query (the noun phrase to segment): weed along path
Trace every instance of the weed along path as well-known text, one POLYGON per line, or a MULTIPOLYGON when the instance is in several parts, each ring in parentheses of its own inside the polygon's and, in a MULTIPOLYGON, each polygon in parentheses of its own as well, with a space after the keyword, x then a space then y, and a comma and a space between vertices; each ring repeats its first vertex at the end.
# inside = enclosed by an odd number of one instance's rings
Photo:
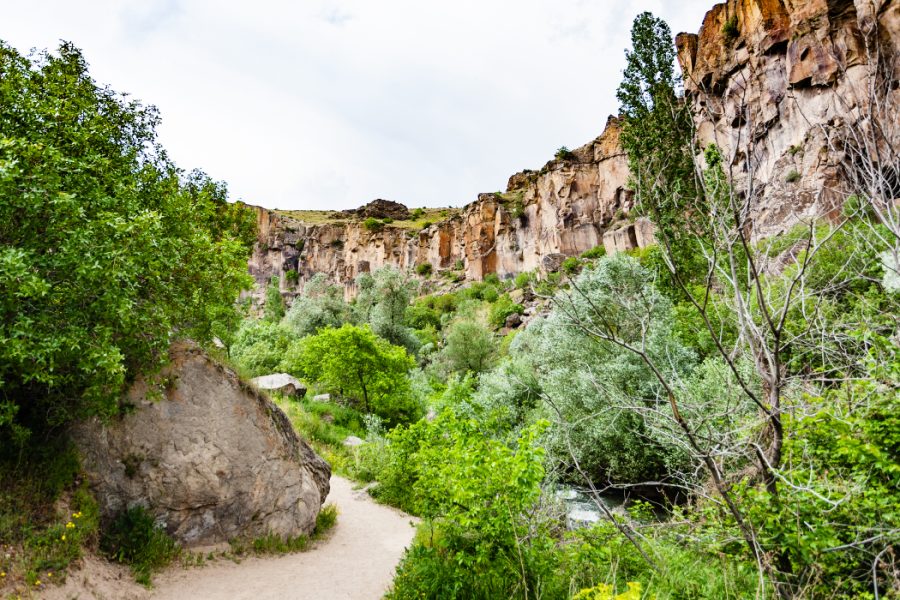
POLYGON ((415 532, 413 518, 387 506, 379 505, 364 492, 353 490, 351 481, 332 476, 330 493, 326 502, 337 504, 339 511, 338 520, 330 535, 305 552, 274 557, 248 557, 237 563, 221 560, 201 568, 171 569, 154 577, 153 600, 201 599, 206 600, 320 600, 373 600, 381 598, 391 583, 395 569, 406 547, 411 544, 415 532))

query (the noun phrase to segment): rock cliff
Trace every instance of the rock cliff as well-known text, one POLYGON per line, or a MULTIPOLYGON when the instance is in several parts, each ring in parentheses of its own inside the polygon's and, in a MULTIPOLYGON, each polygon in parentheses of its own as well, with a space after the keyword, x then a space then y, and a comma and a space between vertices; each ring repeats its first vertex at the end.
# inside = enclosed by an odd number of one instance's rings
MULTIPOLYGON (((699 148, 714 143, 720 147, 736 189, 747 198, 755 238, 778 234, 803 218, 834 214, 852 190, 846 185, 849 160, 843 134, 872 122, 867 112, 875 66, 886 67, 893 87, 891 107, 900 107, 896 77, 900 72, 900 6, 897 0, 729 0, 709 10, 698 34, 682 33, 676 39, 679 60, 685 79, 685 94, 695 117, 699 148)), ((314 273, 323 272, 345 285, 352 296, 355 275, 389 264, 406 270, 428 262, 434 271, 455 270, 464 278, 475 281, 492 272, 506 278, 523 271, 556 269, 563 259, 603 243, 609 253, 652 244, 653 225, 628 217, 633 201, 628 188, 627 160, 619 144, 620 122, 611 116, 604 132, 590 143, 571 152, 562 152, 538 171, 524 171, 511 177, 505 193, 483 194, 452 217, 419 230, 390 226, 371 232, 360 219, 384 210, 383 200, 344 214, 345 219, 310 224, 275 211, 259 209, 259 243, 249 266, 260 284, 280 274, 283 293, 289 297, 314 273)), ((897 117, 891 108, 882 114, 900 134, 897 117)))
POLYGON ((632 194, 627 188, 628 173, 627 160, 619 145, 620 121, 610 118, 603 133, 591 142, 570 152, 562 152, 538 171, 527 170, 511 176, 505 193, 486 193, 451 217, 418 230, 389 224, 377 231, 369 230, 360 217, 372 214, 375 207, 346 211, 348 218, 321 223, 308 223, 280 212, 258 208, 258 243, 250 263, 251 272, 262 286, 273 276, 281 276, 282 291, 289 297, 303 282, 319 271, 346 285, 351 296, 355 276, 389 264, 407 270, 428 262, 434 271, 453 270, 466 279, 477 280, 492 272, 507 278, 524 271, 556 269, 560 260, 605 243, 610 251, 646 245, 653 239, 649 224, 630 225, 627 215, 632 206, 632 194))
POLYGON ((138 379, 127 395, 135 409, 107 426, 95 419, 77 425, 72 431, 103 518, 112 518, 122 511, 137 504, 146 507, 168 533, 187 546, 208 545, 238 537, 255 538, 271 533, 288 538, 312 532, 321 505, 329 492, 330 468, 294 431, 286 416, 270 401, 192 345, 182 344, 172 348, 171 362, 154 381, 138 379))
POLYGON ((900 74, 900 6, 893 0, 732 0, 714 6, 706 15, 699 34, 679 34, 676 39, 679 60, 685 77, 685 92, 693 108, 700 145, 717 143, 729 163, 737 187, 749 197, 755 236, 775 235, 803 217, 820 216, 838 208, 852 191, 846 185, 846 157, 842 143, 843 133, 868 119, 874 71, 879 61, 893 62, 894 75, 900 74))

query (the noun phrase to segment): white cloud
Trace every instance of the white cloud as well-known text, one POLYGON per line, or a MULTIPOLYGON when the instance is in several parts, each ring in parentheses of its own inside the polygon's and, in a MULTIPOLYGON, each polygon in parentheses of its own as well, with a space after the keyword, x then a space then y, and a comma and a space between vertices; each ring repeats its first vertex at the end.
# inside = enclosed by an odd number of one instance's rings
POLYGON ((62 38, 82 47, 97 80, 161 108, 161 141, 182 168, 199 167, 228 183, 233 197, 264 206, 287 208, 349 208, 378 197, 419 205, 460 205, 474 200, 478 192, 502 189, 510 173, 541 166, 559 146, 577 147, 599 134, 608 115, 616 110, 615 90, 619 82, 632 18, 645 9, 667 19, 675 31, 697 31, 711 0, 665 3, 660 0, 601 2, 594 0, 458 0, 449 4, 408 0, 327 0, 228 2, 209 0, 95 0, 88 4, 54 0, 32 0, 6 7, 0 37, 20 49, 55 47, 62 38))

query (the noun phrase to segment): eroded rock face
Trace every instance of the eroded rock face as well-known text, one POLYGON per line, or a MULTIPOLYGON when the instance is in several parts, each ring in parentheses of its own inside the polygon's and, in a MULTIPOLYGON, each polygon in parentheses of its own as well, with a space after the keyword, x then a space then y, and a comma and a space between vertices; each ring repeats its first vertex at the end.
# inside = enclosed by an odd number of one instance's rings
MULTIPOLYGON (((265 209, 258 209, 259 241, 250 262, 250 270, 260 284, 295 269, 299 276, 297 285, 280 276, 282 291, 289 300, 314 273, 325 273, 346 287, 348 297, 355 294, 354 280, 357 275, 389 265, 406 270, 427 262, 437 271, 461 268, 466 280, 479 280, 491 273, 510 278, 523 271, 556 269, 561 261, 604 243, 604 233, 626 223, 634 199, 627 187, 628 176, 627 159, 619 144, 620 122, 611 117, 602 135, 564 158, 550 161, 539 171, 525 171, 511 176, 505 194, 483 194, 454 217, 417 232, 389 226, 378 232, 366 229, 359 217, 370 213, 371 204, 351 212, 358 218, 335 223, 310 225, 265 209)), ((652 236, 640 238, 645 243, 652 243, 652 236)), ((256 292, 257 300, 262 300, 262 291, 256 292)))
POLYGON ((679 60, 686 77, 685 89, 693 108, 701 145, 716 143, 722 150, 738 190, 750 193, 754 237, 765 237, 784 231, 801 219, 835 212, 851 192, 843 183, 840 130, 857 126, 870 95, 873 49, 880 47, 882 57, 900 64, 898 2, 890 0, 874 3, 870 0, 731 0, 714 6, 706 15, 699 35, 680 33, 676 40, 679 60))
POLYGON ((95 419, 77 425, 71 432, 81 452, 85 469, 104 518, 108 519, 137 504, 146 507, 173 537, 188 546, 214 544, 238 537, 253 538, 272 533, 285 537, 311 533, 322 504, 329 491, 330 466, 298 438, 285 414, 267 399, 193 345, 179 344, 171 350, 171 364, 152 382, 139 378, 127 395, 135 410, 106 426, 95 419))

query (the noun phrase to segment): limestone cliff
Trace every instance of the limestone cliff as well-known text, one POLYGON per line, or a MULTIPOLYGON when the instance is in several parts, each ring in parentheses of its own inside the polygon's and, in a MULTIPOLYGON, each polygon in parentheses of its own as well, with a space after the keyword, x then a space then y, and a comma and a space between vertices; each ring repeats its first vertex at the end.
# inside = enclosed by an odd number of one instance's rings
POLYGON ((737 188, 752 195, 751 206, 755 236, 767 236, 780 232, 804 216, 817 216, 838 208, 849 193, 844 181, 841 133, 847 128, 857 127, 865 116, 876 58, 898 63, 900 36, 900 8, 895 0, 731 0, 714 6, 706 15, 699 35, 681 33, 676 40, 679 59, 685 78, 685 92, 693 107, 700 146, 715 142, 728 160, 737 188))
POLYGON ((310 224, 276 211, 258 209, 258 243, 249 267, 259 283, 264 284, 273 276, 281 276, 282 289, 288 296, 313 274, 321 272, 346 285, 351 296, 355 276, 389 264, 407 270, 428 262, 434 271, 455 270, 464 278, 475 281, 492 272, 507 278, 524 271, 556 269, 563 258, 576 255, 605 242, 613 250, 646 245, 653 236, 646 226, 635 227, 627 222, 627 215, 632 206, 632 195, 627 189, 627 160, 619 145, 619 121, 611 117, 603 133, 589 144, 550 160, 540 171, 524 171, 510 177, 506 192, 483 194, 452 217, 419 230, 389 225, 378 231, 370 231, 360 216, 373 214, 366 207, 349 213, 336 213, 334 222, 310 224), (284 275, 297 270, 297 286, 284 275))

